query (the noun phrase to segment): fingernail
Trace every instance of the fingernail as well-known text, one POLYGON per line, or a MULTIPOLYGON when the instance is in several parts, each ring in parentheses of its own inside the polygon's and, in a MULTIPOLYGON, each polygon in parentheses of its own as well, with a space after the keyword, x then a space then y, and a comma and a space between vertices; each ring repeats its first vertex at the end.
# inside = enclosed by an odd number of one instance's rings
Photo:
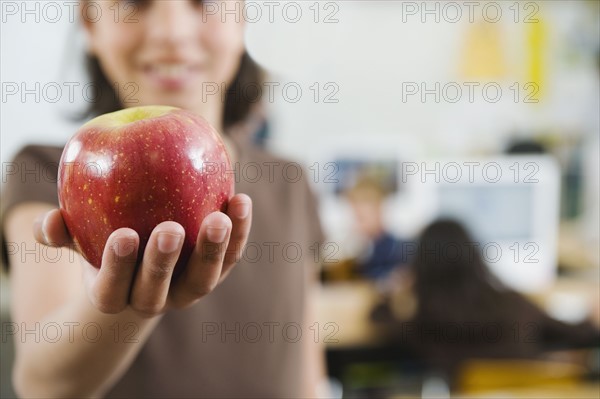
POLYGON ((226 234, 228 229, 224 228, 208 227, 207 230, 207 235, 209 240, 214 243, 222 243, 225 239, 226 234))
POLYGON ((238 205, 236 209, 236 216, 241 219, 243 219, 247 217, 249 213, 250 209, 250 204, 248 203, 243 203, 239 205, 238 205))
POLYGON ((158 240, 158 248, 160 252, 167 254, 171 253, 177 250, 180 244, 182 237, 176 234, 166 233, 158 233, 157 242, 158 240))
POLYGON ((42 223, 43 219, 41 218, 36 218, 33 223, 33 231, 35 232, 39 230, 40 232, 41 230, 43 235, 42 227, 42 223))
POLYGON ((44 241, 49 244, 50 242, 48 238, 48 236, 47 217, 44 217, 41 227, 42 234, 44 238, 44 241))
POLYGON ((135 242, 131 240, 119 240, 121 241, 117 241, 112 245, 113 250, 118 257, 125 257, 131 254, 135 249, 135 242))

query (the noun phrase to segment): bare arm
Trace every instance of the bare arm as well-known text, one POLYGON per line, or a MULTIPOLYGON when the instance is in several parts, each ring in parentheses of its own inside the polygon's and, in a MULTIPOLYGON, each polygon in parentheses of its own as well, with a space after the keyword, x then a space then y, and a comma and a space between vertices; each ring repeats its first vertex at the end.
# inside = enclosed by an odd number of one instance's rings
POLYGON ((166 310, 189 306, 211 291, 227 274, 245 244, 251 223, 251 201, 246 195, 238 195, 231 200, 227 216, 217 211, 206 218, 201 228, 196 249, 186 269, 177 281, 171 284, 172 272, 183 242, 184 229, 175 222, 164 222, 156 227, 145 250, 142 264, 136 265, 139 238, 132 229, 119 229, 112 234, 106 245, 101 269, 97 270, 89 264, 74 250, 59 212, 48 205, 39 203, 22 204, 11 210, 5 221, 6 240, 16 250, 9 253, 11 271, 12 317, 20 332, 15 335, 16 355, 13 377, 16 392, 23 397, 94 397, 103 395, 125 372, 166 310), (166 235, 178 244, 160 246, 157 237, 166 235), (215 228, 225 232, 221 244, 215 241, 215 228), (40 222, 34 222, 41 212, 46 214, 40 222), (247 216, 241 218, 242 208, 248 209, 247 216), (24 331, 41 331, 34 334, 24 331))

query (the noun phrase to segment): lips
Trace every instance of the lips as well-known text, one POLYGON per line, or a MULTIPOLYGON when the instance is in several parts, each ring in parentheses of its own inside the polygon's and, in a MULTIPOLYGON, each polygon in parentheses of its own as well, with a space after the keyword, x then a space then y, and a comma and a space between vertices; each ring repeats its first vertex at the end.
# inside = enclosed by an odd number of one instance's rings
POLYGON ((198 66, 187 63, 153 63, 144 66, 143 71, 152 83, 154 85, 161 89, 170 90, 177 90, 185 88, 188 85, 192 83, 193 79, 197 76, 200 69, 198 66))

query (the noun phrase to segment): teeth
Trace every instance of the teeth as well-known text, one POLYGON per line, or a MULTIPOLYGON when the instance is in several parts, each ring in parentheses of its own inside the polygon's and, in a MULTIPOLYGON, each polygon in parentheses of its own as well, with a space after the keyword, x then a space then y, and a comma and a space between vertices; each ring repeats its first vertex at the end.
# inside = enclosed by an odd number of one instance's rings
POLYGON ((160 64, 153 67, 153 68, 156 73, 163 76, 165 78, 171 79, 175 79, 180 77, 187 71, 187 67, 182 64, 160 64))

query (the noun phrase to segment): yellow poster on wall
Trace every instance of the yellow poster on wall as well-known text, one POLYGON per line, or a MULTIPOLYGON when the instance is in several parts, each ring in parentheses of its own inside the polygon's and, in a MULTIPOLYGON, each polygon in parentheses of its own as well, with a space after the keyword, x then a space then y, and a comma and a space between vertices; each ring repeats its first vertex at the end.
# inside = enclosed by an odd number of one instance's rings
POLYGON ((540 14, 539 5, 533 14, 524 15, 524 13, 516 14, 496 22, 482 20, 474 22, 467 27, 465 35, 462 56, 460 61, 459 74, 466 81, 504 81, 510 84, 518 83, 518 87, 527 87, 528 100, 537 103, 544 94, 547 64, 546 56, 548 44, 547 31, 547 24, 540 14), (516 34, 508 35, 514 28, 516 34), (519 43, 513 42, 515 40, 521 41, 519 43))
POLYGON ((500 28, 500 24, 483 21, 472 23, 467 30, 461 66, 461 74, 465 80, 482 80, 499 79, 505 77, 507 70, 505 56, 503 49, 503 36, 500 28))

